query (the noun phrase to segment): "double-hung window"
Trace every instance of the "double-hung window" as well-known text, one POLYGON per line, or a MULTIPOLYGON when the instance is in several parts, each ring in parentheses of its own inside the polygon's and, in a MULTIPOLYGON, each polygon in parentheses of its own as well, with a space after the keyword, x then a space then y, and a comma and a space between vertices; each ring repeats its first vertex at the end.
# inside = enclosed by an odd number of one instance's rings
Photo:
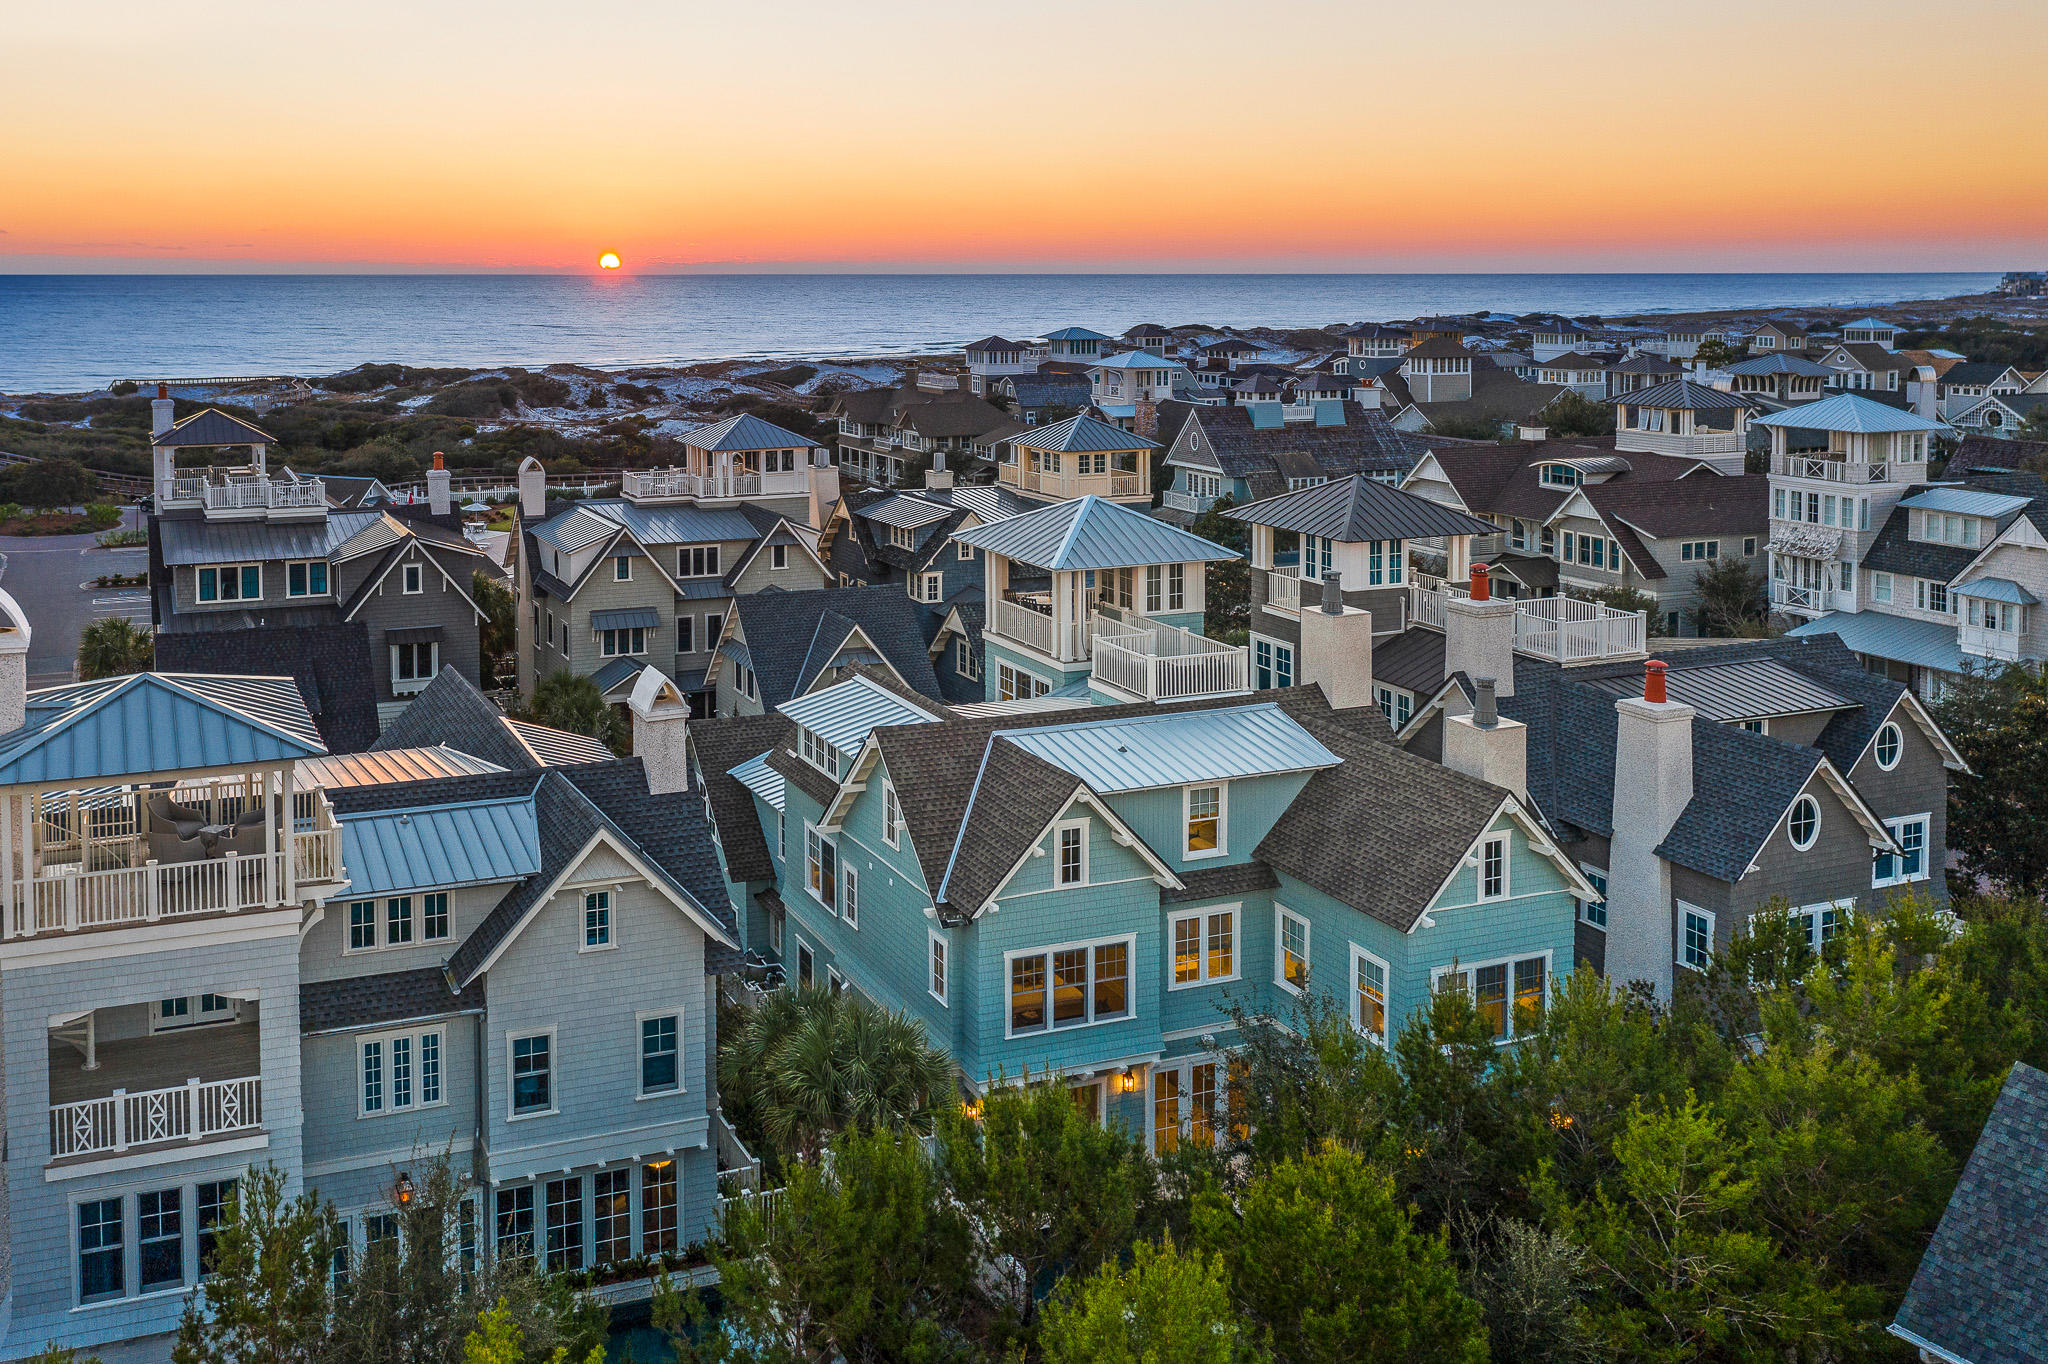
POLYGON ((450 929, 447 894, 443 892, 422 896, 422 939, 426 941, 444 940, 449 937, 450 929))
MULTIPOLYGON (((390 644, 393 688, 404 687, 409 691, 416 690, 434 677, 437 669, 438 643, 432 640, 390 644)), ((565 638, 563 651, 567 653, 567 642, 565 638)))
POLYGON ((182 1188, 165 1189, 138 1194, 138 1291, 143 1293, 184 1283, 182 1188))
POLYGON ((1175 916, 1169 921, 1169 934, 1173 953, 1170 989, 1235 980, 1237 976, 1236 906, 1206 909, 1175 916))
POLYGON ((1185 611, 1186 607, 1186 565, 1181 563, 1153 565, 1146 568, 1146 611, 1150 614, 1185 611))
POLYGON ((413 906, 411 896, 390 898, 386 902, 385 931, 385 946, 408 946, 413 940, 413 906))
POLYGON ((1407 725, 1412 715, 1413 698, 1411 694, 1384 686, 1375 686, 1377 703, 1389 725, 1398 731, 1407 725))
POLYGON ((417 595, 423 593, 423 566, 416 562, 403 564, 401 572, 401 590, 403 595, 417 595))
POLYGON ((1291 993, 1300 993, 1307 986, 1310 958, 1310 924, 1306 919, 1280 906, 1275 907, 1275 982, 1291 993))
POLYGON ((552 1082, 553 1032, 547 1031, 509 1037, 508 1042, 511 1087, 510 1100, 511 1116, 515 1118, 548 1113, 554 1111, 554 1088, 552 1082))
POLYGON ((1503 899, 1509 895, 1509 840, 1507 834, 1490 835, 1482 841, 1478 872, 1478 898, 1483 901, 1503 899))
POLYGON ((1184 813, 1183 859, 1191 860, 1223 856, 1227 849, 1225 834, 1226 806, 1226 787, 1220 783, 1183 787, 1184 813))
POLYGON ((571 1271, 582 1268, 582 1181, 579 1176, 547 1181, 545 1188, 545 1234, 546 1250, 545 1267, 551 1272, 571 1271))
POLYGON ((1455 991, 1467 995, 1495 1041, 1506 1042, 1530 1032, 1540 1024, 1547 1002, 1548 954, 1518 959, 1512 958, 1439 968, 1432 973, 1432 988, 1437 991, 1455 991))
POLYGON ((607 890, 587 893, 584 897, 584 917, 583 952, 614 947, 610 894, 607 890))
POLYGON ((261 567, 258 563, 200 567, 197 571, 197 598, 201 602, 260 600, 262 596, 261 567))
POLYGON ((955 669, 964 680, 979 681, 983 676, 981 656, 974 651, 969 639, 963 635, 955 641, 955 669))
POLYGON ((808 728, 799 727, 799 751, 803 761, 837 780, 840 755, 834 747, 815 731, 808 728))
POLYGON ((1125 937, 1007 954, 1010 1005, 1008 1035, 1013 1036, 1131 1018, 1130 968, 1135 938, 1125 937))
POLYGON ((365 1117, 435 1106, 445 1103, 443 1082, 444 1032, 439 1027, 377 1034, 358 1038, 359 1078, 359 1116, 365 1117))
POLYGON ((287 597, 325 596, 328 591, 328 564, 326 560, 292 561, 287 566, 287 597))
POLYGON ((1609 880, 1605 871, 1582 864, 1581 869, 1586 879, 1598 893, 1598 899, 1580 901, 1580 917, 1588 924, 1605 929, 1608 921, 1606 893, 1609 880))
POLYGON ((1088 881, 1088 824, 1086 820, 1062 822, 1056 828, 1057 855, 1056 882, 1059 886, 1083 885, 1088 881))
POLYGON ((807 887, 814 898, 835 914, 839 911, 840 860, 835 842, 819 833, 813 824, 805 823, 807 887))
POLYGON ((377 946, 377 908, 376 901, 352 901, 349 906, 348 937, 348 951, 368 950, 377 946))
POLYGON ((230 1218, 238 1190, 238 1179, 230 1178, 225 1180, 202 1182, 196 1186, 196 1257, 198 1273, 202 1280, 210 1276, 216 1251, 219 1230, 230 1218))
POLYGON ((1253 635, 1253 666, 1256 689, 1284 688, 1292 686, 1294 679, 1294 648, 1284 643, 1253 635))
POLYGON ((631 581, 632 575, 632 560, 630 555, 618 555, 613 557, 613 579, 620 582, 631 581))
POLYGON ((496 1202, 496 1240, 497 1254, 501 1259, 528 1258, 534 1254, 534 1188, 530 1185, 498 1190, 496 1202))
POLYGON ((1352 970, 1351 1020, 1355 1028, 1370 1041, 1383 1047, 1387 1045, 1388 983, 1389 968, 1385 961, 1353 943, 1351 948, 1352 970))
POLYGON ((678 577, 703 577, 720 575, 720 545, 684 546, 678 550, 678 577))
POLYGON ((840 915, 849 928, 858 929, 859 903, 859 875, 856 867, 850 860, 841 863, 841 898, 840 915))
POLYGON ((884 843, 893 848, 900 847, 901 827, 901 809, 893 782, 884 781, 882 796, 882 836, 884 843))
POLYGON ((1704 972, 1711 963, 1715 936, 1715 917, 1711 912, 1680 902, 1681 920, 1681 940, 1679 945, 1678 964, 1704 972))
POLYGON ((677 1232, 678 1184, 676 1160, 670 1159, 649 1162, 642 1166, 642 1250, 643 1254, 673 1253, 677 1248, 677 1232))
POLYGON ((676 617, 677 639, 677 652, 685 654, 695 652, 694 630, 695 618, 687 614, 676 617))
POLYGON ((935 930, 928 930, 928 946, 929 968, 928 992, 942 1005, 948 1005, 948 964, 947 960, 948 944, 947 939, 935 930))
POLYGON ((123 1198, 84 1201, 77 1206, 79 1299, 82 1304, 117 1298, 125 1293, 123 1198))
POLYGON ((632 1254, 630 1194, 633 1172, 630 1166, 600 1171, 593 1175, 593 1263, 604 1264, 629 1258, 632 1254))
POLYGON ((1888 850, 1877 852, 1874 857, 1872 887, 1883 887, 1928 879, 1929 814, 1887 819, 1884 824, 1901 851, 1895 853, 1888 850))
POLYGON ((680 1013, 670 1013, 640 1016, 640 1093, 645 1096, 678 1092, 682 1088, 679 1059, 680 1013))

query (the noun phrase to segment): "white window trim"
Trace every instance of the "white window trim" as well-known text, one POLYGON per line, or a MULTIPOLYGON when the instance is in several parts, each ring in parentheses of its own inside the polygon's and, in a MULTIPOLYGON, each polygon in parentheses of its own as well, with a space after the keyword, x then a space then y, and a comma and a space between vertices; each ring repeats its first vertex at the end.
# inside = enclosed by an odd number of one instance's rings
POLYGON ((1495 1045, 1508 1045, 1518 1040, 1515 1031, 1515 988, 1514 967, 1518 962, 1540 958, 1544 963, 1545 1007, 1547 1011, 1556 980, 1553 949, 1488 958, 1468 963, 1458 960, 1431 969, 1430 990, 1432 997, 1440 990, 1442 978, 1455 971, 1465 974, 1467 997, 1476 1005, 1476 972, 1489 966, 1504 965, 1509 969, 1504 1034, 1495 1040, 1495 1045))
POLYGON ((785 570, 788 566, 787 543, 770 545, 770 571, 785 570))
POLYGON ((1823 814, 1818 799, 1809 793, 1803 793, 1797 797, 1788 809, 1784 818, 1784 825, 1789 845, 1796 851, 1803 852, 1811 850, 1817 844, 1822 830, 1823 814), (1809 802, 1815 811, 1812 835, 1803 843, 1799 842, 1792 832, 1794 817, 1800 806, 1809 802))
POLYGON ((1286 980, 1285 967, 1286 952, 1284 928, 1286 920, 1291 919, 1303 926, 1302 941, 1303 945, 1302 960, 1305 973, 1312 971, 1312 923, 1304 916, 1296 913, 1275 902, 1273 964, 1275 985, 1288 993, 1297 996, 1303 993, 1301 988, 1291 984, 1286 980))
POLYGON ((634 1063, 637 1071, 645 1062, 643 1027, 647 1020, 674 1017, 676 1024, 676 1082, 673 1087, 649 1091, 640 1087, 640 1082, 636 1079, 636 1101, 671 1098, 688 1092, 684 1061, 685 1032, 687 1015, 683 1006, 679 1004, 669 1008, 659 1008, 639 1011, 635 1014, 633 1031, 634 1063))
POLYGON ((285 582, 287 599, 309 599, 331 595, 333 576, 332 566, 324 559, 288 560, 285 566, 285 582), (292 592, 291 587, 291 572, 292 568, 305 568, 309 586, 306 592, 292 592), (325 572, 327 587, 318 592, 310 590, 310 567, 315 564, 320 565, 325 572))
POLYGON ((1196 783, 1181 787, 1182 809, 1181 825, 1182 837, 1181 860, 1191 862, 1226 857, 1229 851, 1229 783, 1226 779, 1214 782, 1196 783), (1187 848, 1189 830, 1192 792, 1197 789, 1206 789, 1213 786, 1218 792, 1217 825, 1217 846, 1213 849, 1192 851, 1187 848))
POLYGON ((1888 720, 1880 728, 1872 743, 1873 757, 1879 769, 1888 772, 1895 770, 1903 760, 1905 748, 1902 729, 1897 722, 1888 720), (1897 745, 1892 761, 1888 764, 1883 761, 1881 756, 1883 739, 1888 732, 1894 735, 1897 745))
POLYGON ((842 853, 840 857, 838 890, 840 899, 839 916, 849 929, 858 930, 860 872, 842 853))
POLYGON ((1496 903, 1513 897, 1511 869, 1512 855, 1512 840, 1507 832, 1485 835, 1480 841, 1478 858, 1475 864, 1475 903, 1496 903), (1498 893, 1488 894, 1486 890, 1486 864, 1489 851, 1496 843, 1501 848, 1501 887, 1498 893))
POLYGON ((199 1002, 209 994, 227 1000, 228 1009, 208 1014, 201 1003, 197 1003, 188 1018, 178 1021, 166 1021, 160 1013, 164 1000, 180 996, 165 996, 152 1001, 148 1007, 148 1034, 153 1035, 186 1031, 197 1028, 232 1024, 240 1019, 240 1001, 215 991, 204 991, 182 997, 199 1002))
POLYGON ((882 786, 881 833, 884 844, 893 849, 900 849, 901 837, 901 807, 893 782, 885 779, 882 786))
POLYGON ((613 555, 613 581, 628 582, 632 581, 632 559, 630 555, 613 555))
MULTIPOLYGON (((1577 921, 1604 934, 1609 926, 1605 923, 1594 923, 1586 914, 1586 907, 1590 902, 1580 899, 1578 903, 1577 921)), ((1580 870, 1587 875, 1589 884, 1593 884, 1591 878, 1596 875, 1605 883, 1610 877, 1607 869, 1589 863, 1579 862, 1580 870)), ((1604 894, 1598 902, 1605 907, 1609 902, 1604 894)))
POLYGON ((1695 971, 1704 971, 1704 967, 1695 965, 1687 960, 1687 948, 1686 937, 1688 916, 1697 916, 1704 920, 1708 945, 1707 952, 1707 964, 1711 965, 1714 955, 1717 931, 1717 924, 1714 912, 1681 900, 1676 902, 1678 912, 1677 929, 1679 934, 1673 961, 1676 966, 1695 971))
POLYGON ((420 595, 424 593, 424 566, 416 562, 408 562, 401 565, 401 595, 420 595))
POLYGON ((1895 863, 1901 869, 1900 873, 1888 878, 1879 879, 1873 872, 1872 889, 1922 882, 1931 879, 1931 811, 1882 819, 1884 826, 1895 842, 1899 842, 1899 826, 1917 823, 1923 826, 1919 873, 1903 874, 1904 856, 1900 853, 1892 853, 1895 863))
POLYGON ((506 1070, 506 1122, 516 1122, 558 1115, 560 1111, 560 1056, 556 1024, 544 1027, 507 1030, 504 1035, 506 1070), (545 1035, 549 1040, 549 1065, 548 1074, 550 1107, 522 1114, 514 1111, 515 1096, 514 1045, 515 1040, 545 1035))
POLYGON ((577 892, 578 924, 578 955, 614 950, 618 947, 617 917, 615 913, 620 886, 604 889, 590 889, 577 892), (605 897, 604 913, 605 941, 595 944, 588 943, 589 898, 600 895, 605 897))
POLYGON ((1055 888, 1090 885, 1090 821, 1085 818, 1057 821, 1051 846, 1054 860, 1053 883, 1055 888), (1079 879, 1074 881, 1064 880, 1064 836, 1070 830, 1079 832, 1079 879))
POLYGON ((257 562, 234 562, 236 563, 206 564, 195 567, 194 586, 194 601, 202 605, 259 600, 263 599, 261 564, 257 562), (224 597, 219 595, 218 588, 221 573, 232 572, 239 590, 242 570, 251 567, 258 569, 258 593, 253 597, 246 596, 224 597), (209 600, 200 595, 200 574, 208 569, 216 572, 216 596, 209 600))
POLYGON ((1210 985, 1237 981, 1242 977, 1243 918, 1241 901, 1207 906, 1170 915, 1168 919, 1165 947, 1168 992, 1195 989, 1210 985), (1228 975, 1210 974, 1210 956, 1208 944, 1208 916, 1228 912, 1232 917, 1232 969, 1228 975), (1197 922, 1198 936, 1197 978, 1191 981, 1179 982, 1174 981, 1177 925, 1190 920, 1197 922))
POLYGON ((1350 974, 1347 982, 1349 1013, 1353 1028, 1363 1037, 1384 1049, 1389 1048, 1394 1017, 1392 997, 1393 973, 1390 962, 1354 942, 1350 946, 1350 974), (1364 1030, 1359 1000, 1358 979, 1358 965, 1361 960, 1370 961, 1379 967, 1382 973, 1382 1007, 1386 1022, 1381 1034, 1376 1038, 1364 1030))
POLYGON ((949 998, 950 988, 950 945, 948 939, 936 930, 928 928, 928 938, 926 960, 927 993, 943 1007, 950 1008, 949 998), (933 988, 933 978, 936 973, 939 988, 933 988))
POLYGON ((1136 934, 1123 934, 1091 939, 1068 941, 1008 951, 1003 955, 1000 994, 1006 1040, 1018 1037, 1031 1038, 1065 1035, 1096 1027, 1127 1023, 1138 1019, 1136 934), (1087 1016, 1081 1021, 1058 1025, 1053 1023, 1054 993, 1052 957, 1057 953, 1076 949, 1086 949, 1090 976, 1084 997, 1087 1016), (1020 1032, 1013 1031, 1014 1014, 1011 991, 1011 964, 1016 958, 1043 957, 1046 971, 1043 988, 1046 1023, 1041 1027, 1020 1032), (1095 949, 1120 943, 1126 946, 1126 1008, 1119 1016, 1103 1019, 1094 1018, 1095 979, 1094 974, 1095 949))
POLYGON ((425 901, 428 895, 447 893, 414 891, 401 895, 382 895, 365 900, 349 899, 336 901, 344 906, 340 918, 342 956, 356 956, 389 951, 405 951, 427 945, 450 942, 453 936, 453 907, 449 908, 450 934, 433 938, 425 937, 425 901), (410 900, 415 902, 414 910, 407 917, 418 931, 410 941, 390 942, 389 903, 394 900, 410 900), (369 947, 352 947, 349 908, 360 902, 373 905, 372 924, 374 942, 369 947))
MULTIPOLYGON (((448 1104, 449 1078, 447 1026, 438 1024, 433 1026, 361 1033, 353 1035, 354 1055, 354 1086, 358 1120, 372 1120, 412 1113, 421 1109, 444 1107, 448 1104), (413 1102, 401 1108, 392 1104, 391 1059, 390 1041, 407 1037, 412 1040, 413 1102), (364 1045, 374 1042, 384 1044, 381 1059, 384 1106, 375 1112, 364 1109, 362 1064, 364 1045), (439 1038, 440 1097, 430 1102, 419 1099, 423 1081, 420 1039, 431 1034, 439 1038)), ((553 1051, 551 1043, 551 1098, 554 1093, 552 1078, 553 1051)))

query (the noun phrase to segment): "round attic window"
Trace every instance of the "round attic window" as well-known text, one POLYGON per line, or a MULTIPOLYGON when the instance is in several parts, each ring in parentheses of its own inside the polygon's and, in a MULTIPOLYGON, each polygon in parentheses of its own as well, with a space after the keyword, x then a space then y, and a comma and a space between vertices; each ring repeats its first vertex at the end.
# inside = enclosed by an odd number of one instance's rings
POLYGON ((1877 734, 1874 745, 1875 757, 1880 770, 1890 771, 1896 768, 1902 755, 1902 734, 1897 723, 1887 722, 1877 734))
POLYGON ((1809 850, 1817 840, 1820 824, 1820 811, 1817 800, 1809 795, 1803 795, 1793 804, 1788 820, 1788 832, 1794 848, 1801 851, 1809 850))

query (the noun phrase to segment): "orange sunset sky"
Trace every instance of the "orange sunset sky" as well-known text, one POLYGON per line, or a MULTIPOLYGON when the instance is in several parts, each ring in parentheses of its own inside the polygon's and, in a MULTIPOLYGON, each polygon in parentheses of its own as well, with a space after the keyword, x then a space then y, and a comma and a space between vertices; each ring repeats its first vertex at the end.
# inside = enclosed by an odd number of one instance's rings
POLYGON ((259 3, 255 0, 74 0, 10 8, 0 49, 0 271, 367 269, 587 270, 612 249, 633 269, 1409 270, 1994 269, 2048 266, 2048 30, 2040 0, 1610 3, 1606 0, 1107 4, 784 0, 780 3, 259 3))

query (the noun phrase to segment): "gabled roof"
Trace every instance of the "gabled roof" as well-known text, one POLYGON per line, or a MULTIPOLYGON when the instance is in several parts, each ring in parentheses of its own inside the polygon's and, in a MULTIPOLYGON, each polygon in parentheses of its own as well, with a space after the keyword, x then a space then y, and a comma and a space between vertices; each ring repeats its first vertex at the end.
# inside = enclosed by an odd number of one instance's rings
POLYGON ((842 753, 853 753, 873 729, 882 725, 929 723, 943 718, 939 706, 918 704, 858 673, 828 687, 783 702, 776 710, 801 727, 813 731, 842 753))
POLYGON ((151 445, 159 447, 196 447, 230 445, 276 444, 276 437, 246 421, 210 407, 174 423, 167 431, 152 437, 151 445))
POLYGON ((1084 413, 1049 425, 1031 428, 1011 438, 1014 447, 1048 452, 1117 452, 1159 449, 1157 442, 1124 430, 1084 413))
POLYGON ((349 876, 348 894, 358 897, 519 880, 540 870, 538 817, 531 793, 526 796, 369 812, 341 817, 343 864, 349 876))
POLYGON ((1846 433, 1938 432, 1948 430, 1947 425, 1876 401, 1857 393, 1846 392, 1754 419, 1757 426, 1846 433))
POLYGON ((898 585, 888 584, 793 592, 771 591, 740 596, 734 602, 737 632, 743 637, 764 708, 772 710, 809 688, 855 628, 912 690, 935 700, 942 698, 919 623, 919 608, 898 585))
POLYGON ((1944 486, 1931 486, 1910 493, 1901 499, 1898 505, 1910 508, 1999 519, 2008 517, 2026 509, 2032 499, 1980 488, 1944 486))
POLYGON ((2033 1364, 2041 1359, 2042 1324, 2048 1320, 2048 1074, 2021 1061, 2010 1070, 1889 1330, 1908 1343, 1952 1364, 2033 1364))
POLYGON ((452 666, 446 667, 388 725, 374 746, 376 751, 446 745, 508 770, 611 760, 616 756, 594 738, 510 719, 452 666))
POLYGON ((155 637, 155 663, 164 672, 194 672, 294 678, 323 744, 330 753, 351 753, 370 747, 379 736, 375 681, 365 624, 333 622, 295 626, 263 625, 208 631, 159 631, 155 637))
POLYGON ((1356 475, 1230 509, 1225 516, 1245 522, 1345 542, 1393 539, 1414 539, 1453 535, 1491 535, 1499 530, 1492 524, 1364 476, 1356 475))
POLYGON ((683 433, 678 439, 686 446, 711 451, 747 451, 767 449, 817 447, 817 442, 770 423, 748 412, 683 433))
POLYGON ((955 532, 954 541, 1049 571, 1093 570, 1181 562, 1229 560, 1240 555, 1144 513, 1092 495, 1049 505, 1039 511, 955 532))
POLYGON ((155 673, 139 673, 29 692, 23 726, 0 737, 0 785, 35 783, 84 783, 189 769, 287 761, 326 753, 294 678, 155 673))
POLYGON ((1233 708, 1042 725, 996 733, 995 738, 1020 748, 1083 781, 1092 791, 1108 794, 1322 769, 1341 761, 1274 703, 1256 703, 1233 708))

